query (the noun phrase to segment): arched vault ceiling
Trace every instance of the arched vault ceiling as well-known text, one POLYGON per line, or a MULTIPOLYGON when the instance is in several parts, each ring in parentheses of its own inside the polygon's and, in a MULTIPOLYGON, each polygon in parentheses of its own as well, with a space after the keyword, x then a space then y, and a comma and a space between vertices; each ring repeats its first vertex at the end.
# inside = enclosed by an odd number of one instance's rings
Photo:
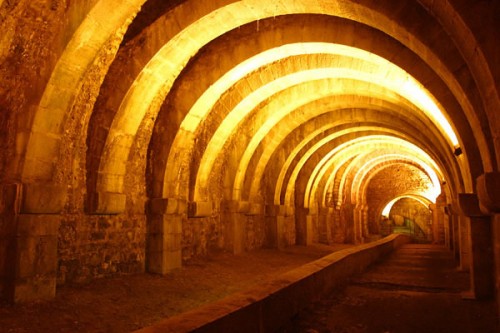
MULTIPOLYGON (((176 133, 163 151, 153 145, 151 150, 162 161, 153 163, 154 195, 207 201, 211 175, 229 142, 241 144, 240 162, 234 173, 232 199, 238 200, 250 174, 256 176, 250 186, 250 197, 257 197, 260 179, 275 152, 296 128, 325 113, 348 108, 370 110, 416 119, 410 132, 382 122, 370 124, 371 129, 399 136, 379 143, 415 156, 437 170, 445 165, 441 173, 453 181, 454 189, 472 192, 477 175, 497 169, 497 161, 493 158, 497 142, 490 137, 497 134, 488 122, 496 120, 499 103, 492 74, 474 36, 448 0, 438 4, 428 1, 401 0, 397 5, 384 2, 307 0, 271 2, 260 0, 198 2, 194 0, 180 1, 178 5, 164 9, 164 14, 130 34, 124 41, 123 36, 144 1, 97 0, 66 46, 33 113, 33 123, 28 139, 23 139, 16 154, 25 154, 21 177, 25 181, 51 181, 58 165, 66 121, 74 108, 81 107, 81 95, 90 94, 83 118, 90 119, 97 114, 106 114, 105 134, 95 138, 92 134, 96 127, 91 119, 88 133, 90 169, 89 191, 122 193, 130 152, 143 124, 149 122, 163 127, 169 109, 177 111, 176 133), (203 70, 202 64, 215 56, 224 44, 228 53, 201 81, 195 93, 190 92, 190 74, 203 70), (100 95, 82 88, 94 76, 103 83, 100 95), (128 71, 114 93, 109 92, 122 64, 128 71), (248 119, 257 126, 247 133, 247 138, 235 138, 248 119), (421 129, 435 140, 417 137, 412 133, 421 129), (316 101, 329 101, 329 108, 311 107, 316 101), (454 160, 453 149, 463 147, 463 155, 454 160), (316 21, 340 26, 337 32, 328 25, 323 28, 316 21), (39 142, 50 142, 50 149, 38 149, 39 142), (213 131, 202 128, 206 123, 217 124, 213 131), (246 34, 241 44, 231 37, 246 34), (408 145, 421 147, 418 153, 408 145), (89 110, 97 97, 96 109, 89 110), (403 137, 406 143, 393 143, 403 137), (135 55, 125 60, 126 53, 135 55)), ((316 168, 308 182, 307 191, 315 191, 329 169, 346 161, 332 151, 316 168)), ((295 173, 285 168, 285 174, 274 197, 291 202, 295 173)), ((144 126, 148 140, 157 140, 160 147, 163 139, 157 127, 144 126)), ((344 143, 346 150, 364 137, 344 143)))
MULTIPOLYGON (((391 136, 383 135, 368 135, 347 142, 339 145, 322 157, 320 162, 314 168, 309 177, 304 197, 308 197, 310 192, 315 190, 318 186, 319 181, 326 177, 331 167, 340 167, 347 160, 355 156, 372 152, 381 149, 389 148, 393 151, 410 155, 432 166, 434 170, 439 170, 432 158, 418 147, 405 140, 391 136)), ((294 192, 295 181, 301 168, 310 156, 306 156, 303 163, 296 167, 290 178, 286 187, 284 204, 290 205, 293 201, 292 195, 294 192)))
MULTIPOLYGON (((314 109, 323 108, 326 110, 332 110, 308 121, 296 129, 291 129, 286 126, 288 122, 284 121, 282 126, 277 126, 274 130, 286 133, 293 131, 283 143, 282 148, 276 149, 277 154, 283 151, 287 158, 278 165, 272 162, 272 155, 269 163, 265 153, 268 148, 272 149, 279 143, 274 141, 279 135, 273 133, 265 143, 258 163, 253 172, 247 172, 244 190, 241 190, 241 185, 235 184, 235 190, 239 190, 243 193, 248 193, 250 187, 247 183, 251 182, 250 198, 254 198, 258 190, 261 174, 259 166, 267 162, 271 165, 265 169, 265 174, 278 180, 277 188, 280 188, 282 182, 291 175, 289 170, 294 168, 299 158, 304 160, 314 152, 316 148, 328 143, 330 138, 335 138, 348 133, 362 133, 364 129, 381 132, 385 132, 399 135, 421 147, 430 147, 435 140, 424 126, 418 126, 418 121, 405 117, 399 117, 397 112, 388 112, 384 113, 369 109, 358 110, 348 109, 335 109, 335 104, 318 104, 310 107, 314 109), (280 174, 275 174, 275 170, 281 170, 280 174), (427 139, 431 141, 426 143, 427 139)), ((444 177, 449 181, 457 176, 449 166, 456 161, 437 156, 432 153, 432 149, 426 149, 435 161, 438 161, 439 167, 443 172, 444 177)), ((280 190, 277 190, 275 202, 279 202, 280 190)))
POLYGON ((352 177, 352 188, 351 193, 353 202, 357 201, 361 202, 365 193, 360 189, 365 189, 366 185, 374 174, 380 168, 386 167, 388 165, 397 163, 402 164, 412 165, 421 170, 427 178, 429 183, 429 187, 420 189, 419 196, 425 197, 430 201, 435 203, 436 198, 441 192, 441 179, 443 179, 442 175, 437 173, 442 170, 436 170, 431 166, 425 162, 414 157, 401 154, 387 153, 387 154, 371 157, 367 157, 367 161, 355 170, 355 174, 352 177))
MULTIPOLYGON (((296 155, 301 150, 299 149, 289 155, 281 170, 276 186, 275 199, 275 204, 279 204, 282 193, 282 189, 287 175, 290 169, 294 170, 289 176, 288 183, 292 185, 298 174, 308 159, 320 149, 332 141, 345 135, 360 132, 364 135, 371 134, 372 138, 376 138, 369 131, 377 130, 379 132, 393 135, 399 133, 393 130, 366 126, 360 126, 353 129, 349 129, 339 130, 319 140, 305 152, 301 154, 299 162, 292 166, 291 162, 296 158, 300 157, 296 155)), ((329 151, 323 159, 323 164, 330 163, 334 169, 332 170, 319 164, 309 180, 306 191, 305 200, 309 200, 309 194, 312 188, 317 188, 318 180, 322 180, 322 176, 317 176, 318 174, 335 175, 340 166, 344 165, 349 160, 353 160, 353 156, 362 155, 369 153, 377 155, 380 154, 387 154, 387 150, 375 150, 368 147, 363 151, 355 147, 351 149, 346 149, 357 141, 364 142, 366 138, 361 137, 354 140, 349 140, 343 144, 335 143, 333 150, 329 151)))
MULTIPOLYGON (((345 78, 359 80, 369 83, 373 86, 377 76, 365 77, 359 72, 346 69, 334 69, 324 68, 313 71, 299 72, 292 77, 288 76, 282 77, 265 86, 258 89, 237 105, 218 128, 207 148, 203 157, 197 179, 201 184, 196 188, 204 188, 216 158, 227 140, 236 130, 240 121, 243 121, 250 112, 265 100, 288 88, 281 96, 272 98, 265 107, 267 111, 266 121, 259 126, 259 130, 255 133, 247 149, 248 153, 243 156, 244 161, 248 161, 259 143, 268 132, 281 121, 284 116, 295 109, 318 98, 322 98, 326 94, 331 95, 340 94, 347 90, 348 93, 355 93, 360 90, 356 82, 350 89, 342 87, 336 82, 334 84, 318 83, 316 79, 345 78), (300 84, 304 80, 309 83, 300 84)), ((199 196, 195 193, 195 200, 199 196)), ((406 96, 409 100, 412 96, 406 96)), ((392 90, 396 89, 395 85, 392 90)))
MULTIPOLYGON (((161 99, 162 91, 166 93, 172 84, 171 79, 166 78, 167 81, 159 82, 158 77, 159 73, 165 73, 165 77, 171 77, 168 73, 170 72, 174 74, 174 78, 178 74, 184 65, 180 63, 177 67, 171 67, 171 58, 166 62, 165 57, 160 56, 165 52, 171 52, 167 43, 148 64, 149 68, 144 69, 136 82, 133 86, 133 90, 130 90, 120 108, 123 111, 118 112, 118 116, 115 120, 108 138, 108 142, 117 147, 110 147, 106 150, 118 156, 126 156, 127 147, 130 145, 130 139, 126 139, 135 132, 142 118, 140 115, 145 113, 140 110, 145 110, 152 105, 149 101, 161 99), (135 105, 134 92, 135 90, 141 101, 140 105, 135 105), (133 105, 134 114, 129 115, 126 110, 131 110, 133 105), (142 80, 145 85, 147 81, 147 92, 140 89, 146 89, 146 85, 142 88, 142 80), (167 68, 167 63, 171 70, 162 70, 167 68), (134 116, 137 121, 134 122, 134 116), (149 77, 148 81, 145 77, 149 77), (162 63, 161 59, 165 60, 162 63), (149 67, 151 66, 158 66, 156 67, 149 67), (155 93, 156 90, 159 94, 155 93), (177 68, 175 70, 171 68, 177 68), (135 123, 137 125, 131 125, 135 123)), ((188 42, 180 38, 175 40, 175 43, 187 43, 182 49, 189 49, 190 46, 197 45, 193 50, 195 50, 205 44, 198 44, 191 36, 188 42)), ((117 170, 124 169, 119 165, 123 165, 116 156, 104 160, 104 165, 110 160, 117 170)), ((196 22, 196 24, 203 24, 204 21, 209 19, 206 17, 201 20, 196 22)), ((106 168, 105 166, 100 170, 106 173, 106 168)), ((192 26, 189 26, 186 32, 191 31, 192 26)), ((208 42, 211 36, 204 36, 208 42)), ((229 10, 230 5, 225 9, 229 10)), ((117 184, 119 188, 121 186, 117 184)), ((314 7, 312 11, 314 12, 314 7)))
MULTIPOLYGON (((224 143, 235 133, 240 131, 242 126, 248 122, 248 115, 254 112, 260 113, 258 126, 253 124, 255 129, 255 136, 246 150, 244 161, 248 161, 256 147, 266 134, 271 135, 273 143, 279 143, 281 137, 297 126, 311 118, 322 113, 347 107, 391 111, 398 115, 398 119, 405 118, 408 122, 407 126, 402 126, 401 130, 422 123, 419 131, 426 132, 430 130, 429 137, 434 137, 433 146, 445 153, 449 150, 449 146, 444 141, 438 131, 418 108, 400 95, 377 84, 373 84, 367 81, 338 80, 309 82, 305 88, 296 85, 302 81, 301 77, 297 76, 298 81, 275 80, 277 93, 272 90, 267 92, 249 90, 246 96, 238 89, 234 89, 229 93, 222 95, 212 110, 211 115, 216 115, 220 122, 207 128, 217 128, 217 132, 202 135, 211 135, 212 138, 205 153, 210 159, 199 173, 205 174, 210 170, 224 143), (288 91, 284 91, 288 85, 292 85, 288 91), (294 103, 286 103, 293 99, 294 103), (283 129, 278 132, 277 128, 283 129)), ((189 161, 195 138, 201 135, 194 132, 193 128, 185 130, 181 129, 173 141, 168 160, 169 169, 180 169, 184 163, 183 159, 189 161), (185 156, 179 160, 178 156, 185 156)), ((362 114, 343 115, 344 121, 364 121, 362 114)), ((174 174, 170 180, 166 174, 166 183, 179 183, 174 174)), ((188 121, 189 115, 184 121, 187 125, 198 124, 203 120, 193 121, 188 121)), ((276 145, 272 143, 266 147, 268 155, 276 145)), ((321 70, 324 76, 337 73, 326 70, 321 70)), ((198 148, 202 143, 198 140, 196 144, 198 148)), ((393 121, 386 119, 386 125, 393 121)), ((165 148, 165 143, 157 146, 165 148)), ((204 102, 199 105, 208 105, 204 102)))

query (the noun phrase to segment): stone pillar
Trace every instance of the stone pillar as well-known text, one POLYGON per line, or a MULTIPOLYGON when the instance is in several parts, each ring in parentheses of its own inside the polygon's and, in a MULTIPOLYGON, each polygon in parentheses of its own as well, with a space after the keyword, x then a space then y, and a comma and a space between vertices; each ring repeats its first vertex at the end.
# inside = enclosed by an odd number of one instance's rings
POLYGON ((361 207, 357 206, 356 205, 353 209, 353 219, 354 243, 356 244, 363 243, 364 239, 363 238, 363 234, 362 215, 362 211, 361 207))
POLYGON ((250 211, 250 206, 248 202, 244 201, 224 201, 222 205, 225 228, 225 249, 234 254, 239 254, 244 252, 246 248, 245 244, 246 228, 246 216, 244 215, 250 211))
POLYGON ((431 210, 432 216, 432 225, 433 243, 436 244, 443 244, 444 242, 443 232, 442 232, 444 228, 443 224, 444 220, 444 216, 443 207, 440 206, 442 205, 435 204, 431 204, 430 203, 429 208, 431 210))
POLYGON ((324 207, 320 207, 318 210, 318 214, 317 227, 318 233, 317 237, 319 243, 328 244, 329 244, 329 227, 327 222, 328 214, 328 208, 324 207))
POLYGON ((476 194, 459 194, 459 199, 461 208, 464 215, 469 217, 470 221, 471 260, 471 296, 476 299, 491 299, 494 295, 494 285, 493 256, 491 230, 491 222, 490 217, 483 214, 479 208, 479 202, 476 194))
POLYGON ((447 248, 451 250, 452 248, 452 236, 451 225, 450 216, 448 213, 447 208, 449 207, 444 207, 445 209, 443 216, 443 221, 444 239, 444 243, 447 248))
POLYGON ((295 216, 296 242, 297 245, 307 245, 308 239, 308 229, 311 229, 312 225, 311 219, 308 217, 309 213, 309 209, 300 206, 296 206, 295 212, 296 212, 295 216))
POLYGON ((495 281, 495 296, 497 307, 497 314, 500 318, 500 213, 496 213, 492 218, 492 231, 494 259, 494 265, 495 275, 494 273, 495 281))
POLYGON ((368 221, 368 207, 365 205, 361 205, 361 214, 362 230, 362 234, 364 238, 364 239, 368 239, 370 235, 368 221))
POLYGON ((121 193, 103 192, 97 192, 95 193, 90 193, 88 197, 88 202, 87 209, 89 214, 99 214, 104 215, 124 213, 126 206, 126 195, 121 193))
POLYGON ((13 184, 5 187, 3 193, 11 207, 7 209, 12 213, 5 216, 12 228, 9 238, 10 246, 6 258, 8 267, 5 273, 6 281, 4 290, 5 298, 16 303, 50 299, 55 296, 58 261, 57 254, 58 232, 61 219, 61 213, 66 202, 66 187, 49 184, 13 184))
POLYGON ((500 318, 500 172, 493 172, 491 173, 486 173, 478 177, 476 185, 480 207, 483 212, 491 216, 491 238, 493 257, 493 278, 495 282, 495 297, 497 305, 497 313, 500 318))
POLYGON ((225 225, 225 230, 224 237, 226 250, 234 254, 239 254, 245 252, 246 250, 247 216, 254 215, 262 215, 262 205, 258 204, 252 204, 247 201, 226 200, 222 202, 221 206, 222 210, 222 215, 225 225))
POLYGON ((448 204, 445 208, 445 243, 448 248, 456 255, 456 243, 455 236, 456 238, 455 217, 455 211, 454 211, 452 206, 448 204))
POLYGON ((451 211, 452 213, 450 217, 450 229, 451 227, 453 237, 452 238, 452 243, 453 252, 455 255, 455 259, 460 260, 460 219, 459 214, 457 214, 456 210, 452 209, 451 211))
POLYGON ((334 243, 333 239, 334 225, 333 227, 334 215, 334 209, 330 207, 326 209, 325 216, 325 220, 326 232, 327 236, 326 238, 327 244, 332 244, 334 243))
POLYGON ((146 267, 148 272, 164 275, 176 268, 181 267, 182 259, 181 245, 182 233, 182 221, 186 218, 187 210, 187 206, 186 201, 173 198, 156 198, 150 200, 149 206, 150 210, 147 229, 146 267))
POLYGON ((438 215, 437 208, 436 204, 431 204, 430 203, 429 208, 431 212, 432 230, 432 241, 435 245, 437 243, 439 238, 438 225, 438 215))
POLYGON ((270 240, 268 245, 275 248, 282 249, 286 247, 287 245, 285 237, 285 212, 286 210, 284 205, 266 205, 265 208, 266 223, 269 227, 268 235, 270 240))
POLYGON ((306 217, 306 227, 305 244, 303 245, 310 245, 314 243, 317 239, 316 231, 317 229, 318 214, 318 210, 315 206, 314 208, 310 208, 308 209, 308 213, 306 217))
POLYGON ((345 241, 345 228, 341 223, 341 210, 339 205, 336 205, 333 211, 333 222, 332 220, 333 228, 333 242, 340 243, 344 243, 345 241))
POLYGON ((13 299, 14 303, 50 299, 55 297, 57 272, 58 265, 57 250, 58 232, 60 221, 60 215, 41 215, 19 214, 17 223, 15 269, 15 276, 13 294, 13 299))
POLYGON ((459 231, 458 235, 459 237, 459 242, 460 254, 459 252, 460 260, 460 270, 466 271, 470 271, 471 261, 471 256, 470 251, 471 253, 470 236, 470 222, 469 218, 463 215, 458 215, 459 223, 459 231))

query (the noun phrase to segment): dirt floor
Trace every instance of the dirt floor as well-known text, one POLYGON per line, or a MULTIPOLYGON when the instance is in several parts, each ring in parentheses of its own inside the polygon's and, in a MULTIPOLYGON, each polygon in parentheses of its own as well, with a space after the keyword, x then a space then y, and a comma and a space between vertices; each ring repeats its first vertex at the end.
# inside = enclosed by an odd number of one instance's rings
POLYGON ((448 332, 461 333, 500 333, 494 301, 478 301, 462 299, 462 293, 469 289, 469 276, 466 272, 458 271, 451 252, 440 246, 408 244, 391 255, 387 260, 352 279, 350 284, 344 289, 327 296, 302 311, 281 333, 324 333, 328 332, 349 333, 440 333, 448 332))
POLYGON ((186 262, 183 267, 164 277, 146 274, 103 279, 84 286, 59 288, 55 299, 51 301, 15 306, 0 303, 0 333, 71 332, 129 332, 152 324, 160 320, 222 298, 232 293, 246 289, 258 283, 340 249, 352 246, 346 245, 325 246, 320 244, 306 247, 300 246, 291 247, 283 251, 271 250, 254 251, 240 255, 233 255, 220 252, 207 257, 186 262))

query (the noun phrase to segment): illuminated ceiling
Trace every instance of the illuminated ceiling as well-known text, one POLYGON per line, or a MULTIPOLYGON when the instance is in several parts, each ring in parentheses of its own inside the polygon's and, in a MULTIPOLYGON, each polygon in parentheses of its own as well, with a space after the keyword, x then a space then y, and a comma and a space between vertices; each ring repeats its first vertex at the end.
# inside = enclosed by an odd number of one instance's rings
MULTIPOLYGON (((291 206, 300 202, 306 208, 324 206, 333 194, 340 203, 346 195, 353 201, 365 202, 367 185, 382 163, 412 167, 416 165, 428 179, 426 185, 397 195, 421 197, 433 202, 442 190, 441 184, 446 183, 448 192, 472 191, 476 175, 495 166, 491 145, 479 129, 487 128, 482 107, 465 88, 469 78, 479 77, 478 88, 491 82, 487 73, 455 75, 455 69, 471 59, 447 59, 450 50, 460 49, 464 53, 473 46, 442 41, 433 46, 416 22, 399 19, 388 4, 374 4, 362 1, 267 1, 261 0, 197 2, 193 0, 181 1, 123 40, 123 35, 144 1, 97 1, 66 46, 36 111, 31 139, 27 142, 23 178, 48 180, 58 173, 55 153, 63 138, 69 110, 80 110, 87 118, 87 192, 126 194, 133 163, 143 163, 143 186, 149 197, 177 198, 197 202, 224 200, 291 206), (54 149, 36 150, 36 140, 43 137, 52 139, 54 149), (79 95, 94 93, 95 106, 78 105, 79 95), (100 89, 92 91, 88 86, 94 79, 97 75, 100 89), (91 66, 102 66, 100 71, 90 71, 91 66)), ((440 35, 449 30, 469 37, 461 25, 443 27, 426 2, 403 1, 401 6, 419 13, 428 30, 440 35)))

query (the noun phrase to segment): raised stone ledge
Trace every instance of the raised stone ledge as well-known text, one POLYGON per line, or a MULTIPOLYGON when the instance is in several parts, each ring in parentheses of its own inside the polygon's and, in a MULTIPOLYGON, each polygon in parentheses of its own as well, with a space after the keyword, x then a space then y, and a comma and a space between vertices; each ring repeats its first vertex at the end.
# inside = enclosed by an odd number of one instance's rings
POLYGON ((67 191, 64 186, 48 184, 22 184, 20 213, 25 214, 58 214, 62 212, 66 203, 67 195, 67 191))
POLYGON ((371 264, 388 254, 403 244, 409 242, 409 237, 402 235, 391 235, 383 239, 370 243, 339 251, 288 272, 248 290, 234 294, 221 300, 161 321, 151 326, 135 331, 135 333, 184 332, 233 332, 237 326, 239 332, 274 332, 310 303, 315 300, 345 283, 349 277, 361 272, 371 264))
POLYGON ((248 209, 248 210, 245 214, 249 216, 255 216, 263 214, 263 207, 261 204, 251 203, 250 202, 248 209))
POLYGON ((222 209, 228 212, 235 213, 244 213, 244 214, 248 213, 248 212, 250 208, 250 203, 247 201, 227 200, 222 202, 222 209))
POLYGON ((95 193, 91 193, 89 196, 89 213, 94 214, 111 215, 123 213, 125 211, 126 203, 126 195, 121 193, 105 192, 99 192, 95 193))
POLYGON ((275 216, 285 216, 286 211, 286 207, 283 205, 266 205, 265 208, 265 215, 268 216, 272 217, 275 216))
POLYGON ((294 216, 295 212, 295 207, 287 205, 286 207, 285 205, 285 216, 294 216))
POLYGON ((500 172, 490 172, 482 175, 477 178, 476 188, 479 201, 480 207, 484 213, 489 215, 494 214, 500 213, 500 172))
POLYGON ((165 214, 170 215, 187 213, 187 203, 185 200, 173 198, 154 198, 149 201, 149 208, 153 214, 161 214, 161 215, 165 214))
POLYGON ((476 194, 470 193, 460 193, 459 196, 459 202, 460 208, 463 214, 468 217, 482 217, 486 215, 481 211, 479 203, 478 197, 476 194))
POLYGON ((198 201, 194 202, 189 202, 188 207, 188 217, 192 218, 209 217, 212 215, 213 211, 213 205, 211 201, 198 201))

